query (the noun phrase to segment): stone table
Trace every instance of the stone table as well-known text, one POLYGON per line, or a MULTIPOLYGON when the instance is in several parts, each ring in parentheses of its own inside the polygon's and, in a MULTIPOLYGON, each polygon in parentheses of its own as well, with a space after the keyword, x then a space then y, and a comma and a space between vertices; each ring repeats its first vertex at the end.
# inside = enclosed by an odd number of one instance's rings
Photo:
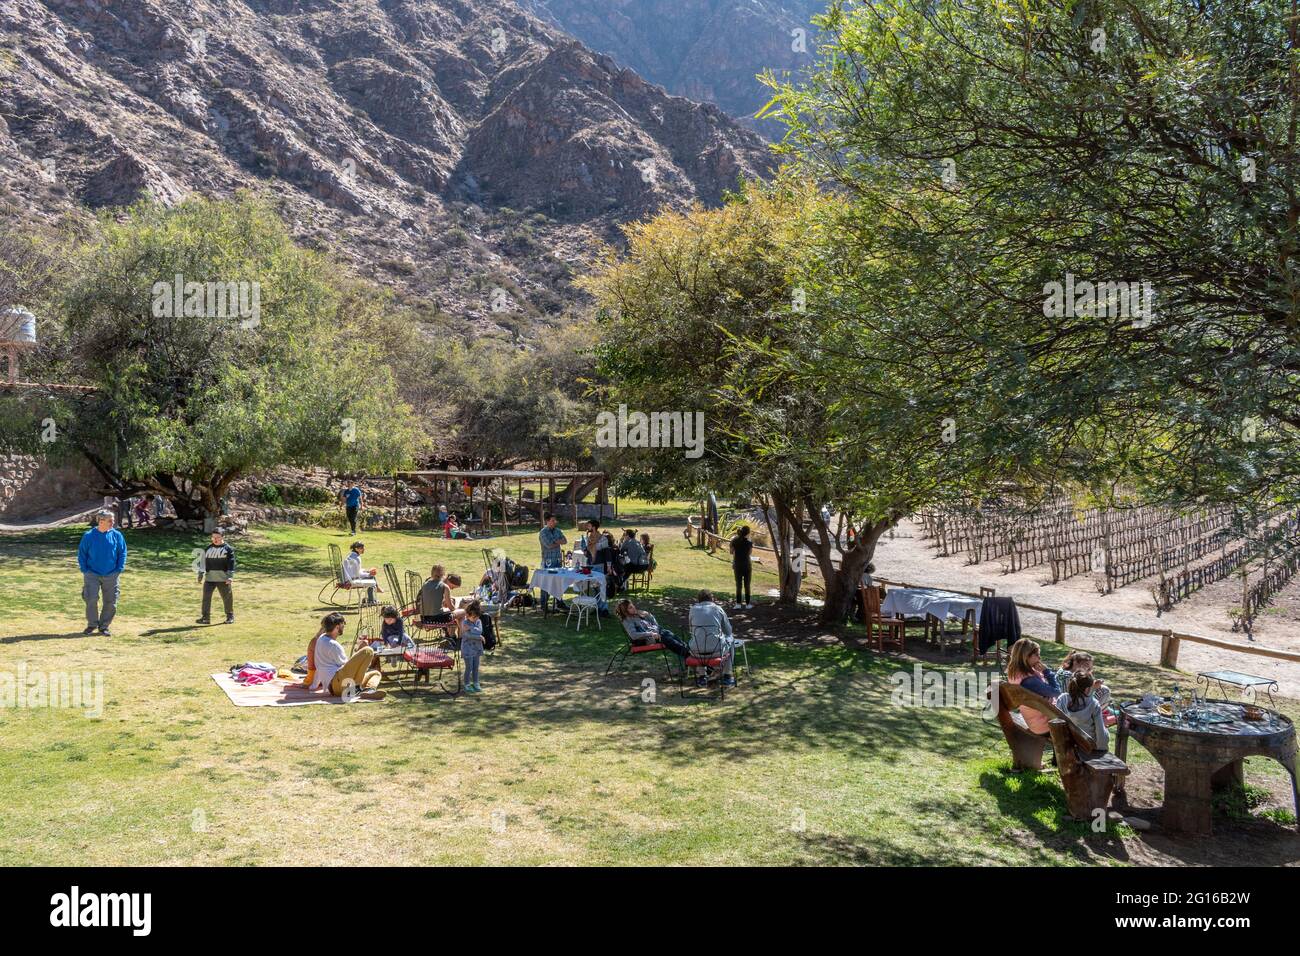
POLYGON ((1243 758, 1251 756, 1266 757, 1280 762, 1290 774, 1296 813, 1300 817, 1300 792, 1297 788, 1296 735, 1292 720, 1274 711, 1265 709, 1263 721, 1245 720, 1245 704, 1216 700, 1199 705, 1183 717, 1168 717, 1134 703, 1122 705, 1115 754, 1125 760, 1129 736, 1141 743, 1163 767, 1165 778, 1161 825, 1171 831, 1199 834, 1211 834, 1211 801, 1214 788, 1244 785, 1243 758))

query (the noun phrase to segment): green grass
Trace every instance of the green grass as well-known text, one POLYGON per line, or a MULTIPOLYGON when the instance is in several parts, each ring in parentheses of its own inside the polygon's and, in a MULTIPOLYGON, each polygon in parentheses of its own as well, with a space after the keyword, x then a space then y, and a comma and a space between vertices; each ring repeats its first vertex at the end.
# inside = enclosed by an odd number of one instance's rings
MULTIPOLYGON (((128 531, 131 555, 113 638, 83 638, 75 549, 80 528, 0 538, 0 671, 99 672, 105 677, 105 708, 100 720, 69 709, 10 709, 0 719, 0 864, 336 864, 355 854, 391 863, 768 864, 1066 864, 1121 860, 1125 830, 1096 834, 1066 818, 1063 796, 1054 774, 1011 774, 999 729, 972 710, 892 707, 890 674, 912 665, 836 643, 762 643, 748 651, 758 676, 719 703, 678 699, 675 685, 658 684, 653 702, 643 700, 643 672, 603 679, 604 662, 624 638, 613 622, 577 633, 534 612, 507 616, 504 649, 483 663, 484 695, 452 699, 431 695, 344 707, 234 708, 208 675, 244 660, 294 661, 315 633, 327 542, 348 540, 338 531, 273 525, 240 539, 235 626, 196 627, 199 591, 189 567, 193 537, 128 531)), ((688 594, 705 585, 726 592, 730 570, 722 560, 688 548, 670 511, 650 509, 618 524, 651 531, 660 565, 650 605, 667 625, 679 625, 688 594)), ((471 582, 482 572, 479 542, 446 542, 421 531, 365 533, 368 562, 422 570, 439 561, 471 582)), ((1145 689, 1155 670, 1100 658, 1111 682, 1145 689)), ((492 540, 529 566, 537 562, 536 530, 492 540)))

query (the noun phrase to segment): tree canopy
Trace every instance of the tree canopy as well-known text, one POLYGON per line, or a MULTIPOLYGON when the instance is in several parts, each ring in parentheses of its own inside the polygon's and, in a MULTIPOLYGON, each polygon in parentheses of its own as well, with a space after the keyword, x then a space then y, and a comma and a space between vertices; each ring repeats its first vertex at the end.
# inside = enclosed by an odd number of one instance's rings
POLYGON ((271 208, 244 196, 233 203, 194 198, 171 208, 142 202, 115 218, 104 216, 92 236, 70 248, 63 281, 49 299, 35 378, 94 385, 94 392, 77 400, 35 394, 8 399, 7 444, 53 454, 82 453, 118 493, 157 492, 173 500, 180 515, 213 514, 230 483, 244 473, 273 465, 328 466, 338 469, 391 468, 405 462, 427 442, 409 407, 399 398, 394 376, 370 331, 385 321, 382 297, 370 286, 347 278, 328 258, 296 246, 271 208))
POLYGON ((819 63, 805 82, 780 84, 768 110, 791 125, 783 147, 805 175, 842 192, 864 222, 883 225, 882 244, 911 262, 908 334, 942 355, 980 354, 969 378, 944 388, 984 393, 983 407, 1001 416, 1003 446, 1047 468, 1038 477, 1099 486, 1121 484, 1173 501, 1261 494, 1294 498, 1300 409, 1296 257, 1296 125, 1300 99, 1295 67, 1297 19, 1294 4, 1248 0, 1221 2, 1066 0, 884 0, 862 5, 835 0, 823 18, 819 63), (1090 288, 1065 315, 1044 305, 1052 282, 1090 288), (1129 284, 1154 292, 1154 308, 1141 315, 1122 307, 1129 284))

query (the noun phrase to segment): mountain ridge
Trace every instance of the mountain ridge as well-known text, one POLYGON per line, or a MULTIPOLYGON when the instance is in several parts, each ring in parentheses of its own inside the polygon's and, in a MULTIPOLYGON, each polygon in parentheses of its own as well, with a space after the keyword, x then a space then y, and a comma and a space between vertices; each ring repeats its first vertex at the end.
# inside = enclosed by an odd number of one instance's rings
POLYGON ((144 194, 171 203, 190 193, 224 196, 245 188, 275 197, 297 239, 330 251, 364 274, 462 319, 477 333, 525 338, 531 326, 558 316, 580 299, 570 281, 602 241, 618 241, 617 225, 667 206, 717 202, 739 177, 770 176, 775 163, 761 141, 715 108, 674 97, 505 0, 196 0, 182 8, 157 0, 0 0, 0 192, 19 214, 51 221, 69 210, 118 206, 144 194), (495 288, 508 292, 509 312, 493 310, 495 288))

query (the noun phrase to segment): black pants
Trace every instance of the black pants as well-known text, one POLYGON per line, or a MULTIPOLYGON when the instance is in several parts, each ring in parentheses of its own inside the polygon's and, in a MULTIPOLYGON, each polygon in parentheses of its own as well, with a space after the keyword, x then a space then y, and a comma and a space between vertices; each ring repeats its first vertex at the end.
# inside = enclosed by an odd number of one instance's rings
POLYGON ((345 510, 351 528, 351 532, 354 536, 357 531, 358 506, 347 506, 345 510))
POLYGON ((736 604, 747 604, 751 603, 752 564, 747 563, 743 566, 733 565, 733 571, 736 589, 736 604), (742 586, 744 597, 742 601, 742 586))
POLYGON ((213 591, 216 590, 220 592, 226 616, 228 618, 233 616, 233 595, 231 586, 229 581, 221 582, 204 582, 203 591, 201 617, 206 620, 210 618, 211 603, 213 591))

